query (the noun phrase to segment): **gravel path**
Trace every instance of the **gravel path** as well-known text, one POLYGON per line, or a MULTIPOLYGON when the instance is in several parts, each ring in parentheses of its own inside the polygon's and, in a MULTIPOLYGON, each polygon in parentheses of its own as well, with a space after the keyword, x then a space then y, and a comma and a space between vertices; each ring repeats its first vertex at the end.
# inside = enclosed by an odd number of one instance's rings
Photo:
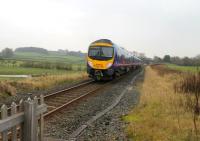
MULTIPOLYGON (((82 125, 84 125, 89 119, 105 109, 112 104, 112 103, 122 92, 127 86, 130 82, 137 72, 129 74, 119 82, 114 82, 106 88, 100 92, 95 94, 92 96, 79 103, 77 103, 73 106, 63 110, 59 113, 46 121, 45 126, 45 130, 46 136, 56 138, 64 139, 68 139, 72 133, 74 131, 82 125)), ((96 121, 80 135, 77 140, 116 140, 127 140, 126 136, 124 132, 125 123, 121 119, 121 117, 129 112, 138 101, 139 97, 139 93, 135 90, 133 85, 128 91, 121 100, 119 104, 112 110, 96 121)), ((142 74, 140 78, 138 79, 142 78, 142 74)))

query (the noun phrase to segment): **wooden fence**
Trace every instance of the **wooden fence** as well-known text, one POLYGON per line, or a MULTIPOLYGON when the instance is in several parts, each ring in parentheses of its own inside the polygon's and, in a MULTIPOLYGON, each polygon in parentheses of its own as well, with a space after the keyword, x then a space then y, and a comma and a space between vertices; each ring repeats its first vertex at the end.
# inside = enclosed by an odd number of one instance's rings
POLYGON ((2 105, 0 116, 1 114, 0 125, 0 134, 1 132, 0 140, 3 141, 43 141, 43 134, 44 122, 43 113, 47 111, 47 107, 44 103, 44 97, 40 95, 39 99, 38 97, 34 97, 33 99, 29 98, 25 101, 21 100, 20 101, 18 105, 17 104, 13 102, 9 109, 6 105, 2 105))

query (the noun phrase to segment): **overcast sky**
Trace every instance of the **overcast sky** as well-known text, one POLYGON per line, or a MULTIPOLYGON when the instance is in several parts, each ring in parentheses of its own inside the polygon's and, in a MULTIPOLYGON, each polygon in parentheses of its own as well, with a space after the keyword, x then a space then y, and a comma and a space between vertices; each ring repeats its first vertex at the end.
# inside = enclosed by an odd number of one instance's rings
POLYGON ((102 38, 107 38, 131 51, 144 52, 147 56, 151 57, 155 55, 162 56, 165 54, 180 56, 194 56, 200 53, 200 0, 0 0, 0 50, 6 47, 12 48, 29 46, 42 47, 51 50, 63 49, 87 51, 88 45, 93 41, 102 38))

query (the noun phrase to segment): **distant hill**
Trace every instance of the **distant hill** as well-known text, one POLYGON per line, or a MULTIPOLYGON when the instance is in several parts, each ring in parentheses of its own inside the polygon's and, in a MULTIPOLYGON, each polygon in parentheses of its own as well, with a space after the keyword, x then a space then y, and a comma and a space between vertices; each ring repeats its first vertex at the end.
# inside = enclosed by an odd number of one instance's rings
POLYGON ((43 48, 33 47, 19 47, 21 48, 17 48, 16 47, 15 52, 30 52, 35 53, 48 54, 48 50, 47 50, 43 48))
POLYGON ((82 57, 86 57, 87 54, 80 51, 71 51, 59 49, 60 50, 56 51, 58 53, 71 56, 82 57))
POLYGON ((63 50, 53 51, 49 51, 45 49, 37 47, 18 47, 20 48, 16 48, 15 52, 14 50, 14 55, 10 58, 8 59, 11 59, 23 61, 29 61, 46 62, 51 62, 51 63, 55 62, 59 62, 71 64, 85 64, 86 60, 86 56, 87 54, 80 51, 73 51, 63 50))
POLYGON ((78 52, 74 51, 70 51, 66 54, 68 55, 80 57, 86 57, 87 54, 85 53, 83 53, 79 51, 78 52))
POLYGON ((35 47, 18 47, 20 48, 16 48, 15 51, 17 53, 21 53, 19 52, 24 53, 35 53, 44 54, 48 55, 46 54, 51 54, 51 53, 60 55, 73 56, 80 57, 82 58, 86 56, 86 53, 82 53, 81 51, 71 51, 59 49, 58 51, 49 51, 43 48, 35 47))

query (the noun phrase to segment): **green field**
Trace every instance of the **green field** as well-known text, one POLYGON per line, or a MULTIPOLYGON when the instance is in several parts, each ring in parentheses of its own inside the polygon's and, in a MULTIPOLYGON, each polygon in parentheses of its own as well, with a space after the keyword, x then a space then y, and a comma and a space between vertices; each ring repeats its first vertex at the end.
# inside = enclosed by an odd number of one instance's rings
POLYGON ((76 54, 73 56, 53 51, 48 51, 47 55, 43 53, 25 52, 14 52, 13 56, 9 58, 0 58, 0 75, 30 75, 33 77, 25 78, 19 78, 20 76, 9 76, 0 76, 0 99, 8 97, 6 96, 16 95, 16 92, 26 92, 38 90, 44 90, 64 84, 66 85, 84 80, 88 78, 86 71, 86 62, 84 54, 76 54))
POLYGON ((0 75, 32 75, 51 74, 63 74, 67 73, 71 71, 76 71, 85 70, 86 68, 86 62, 84 57, 73 56, 65 55, 61 53, 54 52, 50 52, 47 54, 38 53, 26 52, 15 52, 13 57, 11 58, 5 58, 2 60, 0 60, 0 75), (71 69, 59 69, 53 68, 33 67, 28 67, 21 65, 26 62, 28 61, 29 62, 34 62, 42 64, 46 64, 50 66, 55 65, 53 66, 60 65, 62 68, 62 66, 66 65, 71 65, 71 69))
POLYGON ((17 60, 28 61, 38 61, 51 62, 55 62, 70 63, 68 64, 75 63, 79 63, 77 64, 85 63, 85 58, 81 57, 71 56, 67 55, 69 56, 63 54, 54 52, 50 52, 47 54, 26 52, 15 52, 13 57, 9 59, 17 60))
POLYGON ((14 66, 13 67, 11 66, 0 66, 0 75, 33 75, 48 74, 63 74, 68 72, 70 71, 62 70, 50 69, 34 68, 26 68, 14 66))
POLYGON ((182 71, 187 72, 196 72, 200 71, 200 65, 199 67, 191 66, 180 66, 173 64, 167 64, 168 67, 173 69, 182 71))

